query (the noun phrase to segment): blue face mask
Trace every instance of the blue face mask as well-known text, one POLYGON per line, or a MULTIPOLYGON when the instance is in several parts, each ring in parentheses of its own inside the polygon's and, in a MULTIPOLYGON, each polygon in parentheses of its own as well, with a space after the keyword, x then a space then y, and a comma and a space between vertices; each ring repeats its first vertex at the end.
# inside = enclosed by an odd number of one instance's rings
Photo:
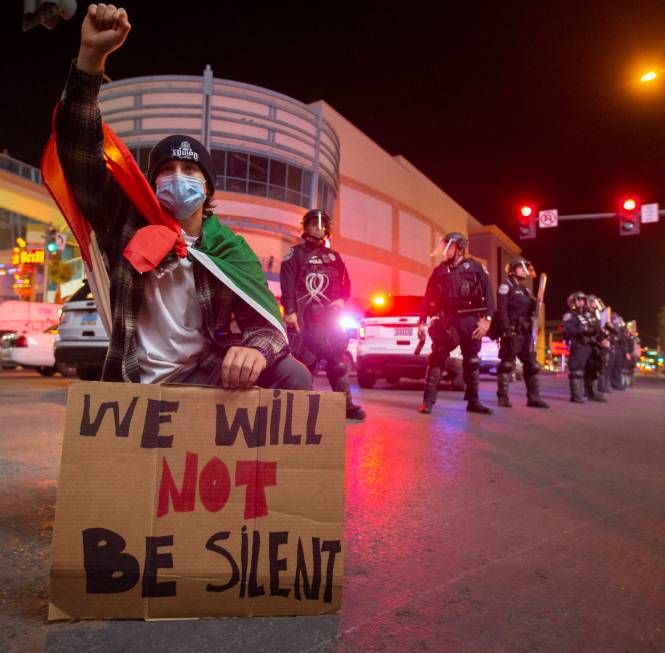
POLYGON ((156 195, 162 207, 177 220, 182 221, 189 217, 202 205, 206 197, 205 188, 205 181, 197 177, 177 173, 160 177, 156 181, 156 195))

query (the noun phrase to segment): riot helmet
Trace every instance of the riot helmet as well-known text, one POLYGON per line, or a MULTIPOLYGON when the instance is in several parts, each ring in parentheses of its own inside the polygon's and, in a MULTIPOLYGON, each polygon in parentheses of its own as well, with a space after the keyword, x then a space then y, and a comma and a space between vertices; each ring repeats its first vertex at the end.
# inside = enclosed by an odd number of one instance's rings
POLYGON ((586 305, 587 298, 586 294, 582 291, 577 291, 572 293, 568 296, 567 301, 568 306, 572 309, 577 309, 577 301, 583 300, 586 305))
POLYGON ((436 249, 432 252, 431 256, 441 255, 445 258, 449 249, 452 244, 456 244, 459 252, 463 252, 468 247, 468 240, 461 232, 448 232, 441 240, 436 249))
POLYGON ((530 264, 527 260, 521 257, 516 257, 509 262, 506 267, 506 273, 509 275, 513 275, 518 268, 523 269, 525 274, 525 278, 530 276, 529 268, 530 264))
POLYGON ((626 324, 625 320, 621 315, 617 313, 613 313, 611 317, 611 322, 614 327, 618 329, 622 329, 625 328, 626 324))
POLYGON ((593 294, 589 294, 587 297, 587 303, 590 309, 594 311, 601 312, 605 310, 606 306, 602 299, 593 294))
POLYGON ((324 238, 321 239, 329 238, 332 232, 332 219, 323 209, 311 209, 301 218, 301 228, 302 232, 301 237, 305 239, 307 225, 315 223, 317 228, 324 230, 325 234, 324 238))

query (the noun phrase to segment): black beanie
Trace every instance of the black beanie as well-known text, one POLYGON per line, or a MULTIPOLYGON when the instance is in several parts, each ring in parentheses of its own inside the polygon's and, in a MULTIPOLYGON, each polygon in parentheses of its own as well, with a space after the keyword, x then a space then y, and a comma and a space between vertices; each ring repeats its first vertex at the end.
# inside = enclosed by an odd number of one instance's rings
POLYGON ((194 161, 201 169, 208 183, 209 193, 213 194, 216 184, 216 173, 211 155, 201 142, 192 137, 184 135, 173 135, 165 138, 152 148, 149 156, 148 171, 148 181, 154 188, 155 178, 160 167, 168 161, 173 159, 194 161))

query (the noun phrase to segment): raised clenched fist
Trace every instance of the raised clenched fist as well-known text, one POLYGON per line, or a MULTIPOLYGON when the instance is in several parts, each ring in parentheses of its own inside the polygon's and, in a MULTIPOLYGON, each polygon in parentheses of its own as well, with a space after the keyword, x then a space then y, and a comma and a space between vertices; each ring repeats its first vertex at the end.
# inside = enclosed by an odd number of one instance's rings
POLYGON ((81 42, 77 66, 87 72, 96 72, 102 68, 106 57, 123 44, 131 28, 126 11, 122 8, 118 8, 113 5, 99 4, 90 4, 81 29, 81 42))

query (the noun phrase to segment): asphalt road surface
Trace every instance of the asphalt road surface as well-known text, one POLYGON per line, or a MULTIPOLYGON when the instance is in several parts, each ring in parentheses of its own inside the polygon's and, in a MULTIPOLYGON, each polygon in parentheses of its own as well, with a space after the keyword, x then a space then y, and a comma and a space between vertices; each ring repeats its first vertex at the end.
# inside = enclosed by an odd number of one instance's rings
POLYGON ((20 370, 0 374, 0 651, 135 651, 368 652, 372 651, 501 652, 665 652, 665 378, 640 378, 629 391, 610 394, 609 404, 570 404, 564 378, 543 376, 543 396, 553 406, 549 411, 526 408, 523 384, 512 385, 513 409, 496 408, 494 381, 483 381, 480 396, 496 410, 493 416, 467 414, 460 393, 442 393, 431 417, 416 413, 422 383, 355 392, 370 416, 366 422, 347 427, 345 553, 345 585, 341 612, 334 616, 142 622, 110 621, 47 623, 48 570, 67 382, 58 376, 48 379, 20 370))

